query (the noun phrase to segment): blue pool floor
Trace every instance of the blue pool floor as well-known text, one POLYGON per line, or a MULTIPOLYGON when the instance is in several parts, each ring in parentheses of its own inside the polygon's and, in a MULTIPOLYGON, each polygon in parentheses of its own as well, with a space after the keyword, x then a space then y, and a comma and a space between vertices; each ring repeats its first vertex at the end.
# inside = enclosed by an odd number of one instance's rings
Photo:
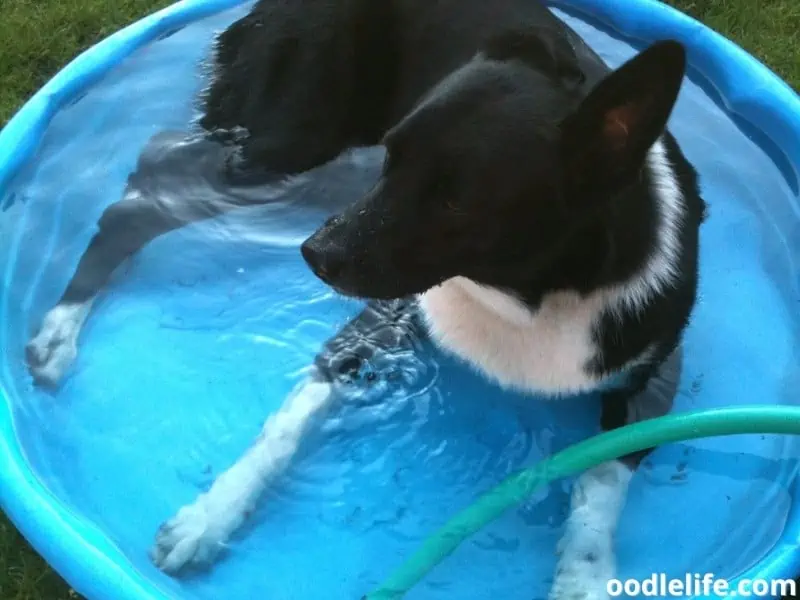
MULTIPOLYGON (((18 176, 1 202, 4 212, 0 225, 6 292, 0 308, 4 330, 0 379, 13 400, 17 435, 34 470, 52 493, 106 532, 141 572, 171 595, 201 599, 324 600, 359 597, 376 585, 443 521, 507 475, 595 432, 599 407, 592 397, 552 403, 501 392, 452 360, 426 348, 419 377, 406 388, 337 406, 284 479, 268 491, 249 525, 214 570, 175 580, 151 567, 146 555, 159 524, 196 496, 251 443, 266 416, 277 409, 325 339, 359 310, 359 304, 336 297, 306 271, 296 247, 325 215, 288 201, 265 209, 252 209, 172 233, 149 245, 120 272, 96 305, 80 341, 80 355, 62 386, 52 394, 33 388, 21 355, 29 335, 62 292, 105 207, 119 198, 140 153, 155 133, 187 130, 193 117, 192 98, 203 85, 198 65, 215 33, 243 11, 239 9, 201 21, 144 48, 52 120, 37 159, 18 176)), ((711 215, 703 229, 700 301, 686 339, 686 362, 676 411, 740 404, 797 403, 798 371, 797 251, 796 182, 708 96, 706 87, 687 81, 672 121, 673 131, 700 172, 711 215)), ((796 438, 753 435, 672 445, 657 450, 635 478, 618 537, 620 576, 642 578, 655 571, 679 576, 688 571, 733 577, 761 559, 781 534, 790 505, 799 452, 796 438)), ((567 509, 570 481, 557 481, 471 539, 407 597, 413 600, 545 597, 555 565, 555 547, 567 509)), ((309 175, 305 193, 340 195, 368 188, 380 165, 380 152, 370 150, 309 175)), ((635 52, 630 45, 571 17, 567 19, 613 65, 635 52)))

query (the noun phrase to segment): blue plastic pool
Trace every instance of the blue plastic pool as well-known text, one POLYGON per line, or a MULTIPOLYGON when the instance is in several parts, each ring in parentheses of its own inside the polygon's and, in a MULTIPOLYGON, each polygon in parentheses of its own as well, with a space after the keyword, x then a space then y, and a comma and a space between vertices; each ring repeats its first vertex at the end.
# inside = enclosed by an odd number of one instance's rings
MULTIPOLYGON (((31 331, 59 297, 106 206, 118 199, 140 153, 154 134, 190 128, 194 96, 203 86, 201 63, 215 34, 247 9, 230 0, 183 3, 112 38, 75 63, 27 106, 0 136, 0 262, 4 288, 0 302, 0 381, 7 405, 0 415, 0 497, 3 507, 34 545, 78 590, 92 599, 161 598, 300 600, 355 599, 372 589, 442 522, 505 476, 595 432, 598 408, 591 397, 552 404, 499 391, 464 368, 427 348, 421 377, 383 395, 360 398, 337 409, 284 480, 266 495, 249 527, 211 572, 172 579, 152 567, 146 555, 158 525, 204 488, 250 444, 266 415, 277 408, 320 346, 360 305, 334 296, 305 269, 296 248, 324 216, 291 202, 298 194, 326 194, 348 199, 369 186, 381 161, 380 150, 364 151, 314 173, 282 202, 180 230, 150 244, 120 273, 97 304, 80 341, 79 358, 55 394, 35 389, 24 367, 23 348, 31 331)), ((683 15, 651 0, 572 0, 560 14, 612 64, 619 64, 648 40, 674 36, 688 44, 692 69, 670 126, 700 172, 711 215, 703 229, 701 298, 686 340, 686 365, 675 410, 755 403, 800 404, 800 301, 798 171, 800 164, 800 99, 746 54, 683 15)), ((800 570, 800 516, 795 505, 800 439, 755 434, 661 447, 636 476, 618 535, 620 578, 712 572, 721 579, 745 575, 789 576, 800 570)), ((407 596, 412 600, 545 598, 555 565, 554 549, 567 508, 569 482, 559 480, 467 542, 407 596)))

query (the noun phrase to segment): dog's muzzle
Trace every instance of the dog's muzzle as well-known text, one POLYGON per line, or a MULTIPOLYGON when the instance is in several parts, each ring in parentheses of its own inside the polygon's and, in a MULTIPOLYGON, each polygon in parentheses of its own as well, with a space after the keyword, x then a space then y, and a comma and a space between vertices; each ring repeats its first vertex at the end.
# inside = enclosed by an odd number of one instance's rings
POLYGON ((345 269, 347 261, 347 254, 343 246, 335 241, 335 237, 331 233, 338 223, 337 217, 332 217, 316 232, 302 243, 300 251, 305 261, 316 276, 325 283, 329 285, 334 285, 338 278, 345 269))

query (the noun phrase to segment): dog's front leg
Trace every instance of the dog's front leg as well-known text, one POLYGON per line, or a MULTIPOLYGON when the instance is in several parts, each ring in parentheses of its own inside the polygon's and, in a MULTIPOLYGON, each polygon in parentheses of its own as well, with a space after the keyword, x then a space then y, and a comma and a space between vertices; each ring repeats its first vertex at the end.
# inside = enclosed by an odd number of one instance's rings
POLYGON ((171 519, 162 525, 157 534, 151 557, 155 564, 165 572, 174 573, 189 565, 210 563, 231 536, 242 524, 255 505, 266 486, 285 471, 297 450, 302 438, 334 396, 332 384, 314 375, 296 388, 278 412, 268 417, 255 443, 226 471, 219 476, 208 491, 200 495, 192 504, 185 506, 171 519))
POLYGON ((239 528, 267 486, 285 472, 307 431, 315 425, 334 399, 343 393, 339 389, 350 390, 366 386, 380 393, 382 380, 395 381, 396 369, 401 366, 390 359, 413 347, 423 333, 413 300, 371 303, 327 342, 316 358, 313 374, 293 392, 278 412, 269 417, 254 445, 231 467, 216 479, 209 491, 200 495, 193 503, 184 507, 158 531, 150 556, 156 565, 166 572, 175 573, 186 566, 210 563, 233 533, 239 528))
POLYGON ((607 584, 616 574, 614 536, 633 471, 628 465, 621 461, 613 461, 598 466, 581 475, 574 484, 571 501, 570 513, 567 519, 564 532, 558 546, 559 562, 550 595, 550 600, 599 600, 608 598, 607 584))
MULTIPOLYGON (((595 467, 582 474, 574 484, 569 515, 566 521, 564 532, 557 549, 559 560, 549 600, 607 600, 610 596, 608 592, 608 582, 617 576, 615 553, 615 534, 633 474, 649 451, 642 451, 595 467)), ((659 367, 638 392, 624 391, 609 392, 603 396, 602 417, 602 428, 607 431, 643 420, 666 415, 671 410, 678 387, 681 364, 681 351, 678 347, 659 367)))

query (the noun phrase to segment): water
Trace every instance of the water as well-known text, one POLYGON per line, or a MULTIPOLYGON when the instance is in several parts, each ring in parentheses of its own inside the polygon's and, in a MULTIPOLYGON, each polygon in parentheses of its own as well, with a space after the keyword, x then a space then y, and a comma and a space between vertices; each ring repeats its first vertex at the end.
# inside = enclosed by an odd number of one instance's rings
MULTIPOLYGON (((502 392, 428 348, 418 358, 424 368, 410 385, 337 407, 285 478, 266 494, 249 527, 213 571, 175 580, 152 568, 146 554, 158 525, 203 489, 251 443, 266 415, 276 410, 325 339, 360 309, 358 304, 335 297, 308 273, 297 252, 298 243, 318 225, 324 214, 288 203, 250 210, 174 232, 149 245, 118 275, 97 304, 80 341, 80 356, 61 388, 52 395, 34 388, 23 366, 23 348, 30 332, 59 297, 106 206, 117 200, 143 146, 157 132, 187 129, 193 116, 192 97, 203 86, 198 66, 213 34, 243 12, 241 8, 195 24, 141 50, 54 119, 37 156, 0 200, 0 254, 8 287, 0 311, 5 332, 1 381, 12 401, 19 441, 38 478, 64 503, 102 528, 140 571, 170 594, 199 599, 319 600, 357 598, 375 586, 441 523, 503 477, 595 432, 599 408, 591 397, 551 404, 502 392)), ((676 410, 756 403, 798 402, 797 250, 800 246, 796 173, 752 130, 742 130, 707 94, 708 86, 697 78, 684 87, 671 127, 698 168, 712 215, 703 229, 701 298, 686 340, 687 358, 676 410)), ((679 577, 687 571, 732 577, 760 560, 780 536, 790 504, 798 453, 797 438, 753 435, 672 445, 656 451, 635 478, 618 537, 621 577, 645 577, 655 570, 679 577)), ((545 597, 555 564, 554 550, 567 509, 569 481, 558 481, 467 542, 407 597, 417 600, 545 597)), ((342 197, 369 187, 382 156, 369 150, 309 177, 305 193, 342 197)), ((567 19, 614 65, 633 54, 631 46, 572 18, 567 19)))

